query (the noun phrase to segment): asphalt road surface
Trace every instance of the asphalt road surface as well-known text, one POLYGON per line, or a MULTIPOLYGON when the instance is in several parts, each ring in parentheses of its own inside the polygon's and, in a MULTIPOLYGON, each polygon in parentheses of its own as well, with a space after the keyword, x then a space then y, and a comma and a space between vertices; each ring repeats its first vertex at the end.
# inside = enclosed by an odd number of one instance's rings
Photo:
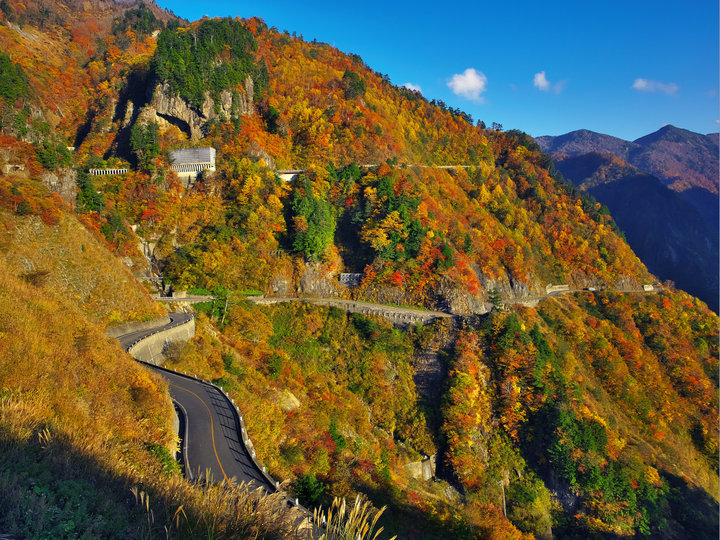
POLYGON ((123 348, 126 350, 136 342, 142 339, 160 331, 184 324, 192 319, 193 315, 185 313, 169 313, 170 323, 165 325, 161 325, 148 329, 140 330, 119 336, 117 338, 123 348))
POLYGON ((275 487, 256 466, 248 449, 242 441, 239 419, 233 405, 219 389, 209 384, 164 369, 147 366, 163 376, 169 383, 171 397, 180 407, 185 417, 184 447, 187 477, 192 480, 203 480, 208 473, 211 481, 219 482, 225 479, 251 484, 255 488, 262 487, 271 492, 275 492, 275 487))
MULTIPOLYGON (((167 380, 171 397, 177 404, 184 417, 182 439, 187 478, 194 481, 214 481, 233 480, 237 483, 245 482, 255 488, 260 487, 271 493, 275 491, 275 485, 262 471, 253 459, 249 450, 243 442, 240 419, 235 407, 220 389, 208 383, 155 366, 144 364, 167 380)), ((126 350, 145 337, 188 322, 193 316, 185 313, 171 313, 169 324, 129 333, 117 338, 126 350)))

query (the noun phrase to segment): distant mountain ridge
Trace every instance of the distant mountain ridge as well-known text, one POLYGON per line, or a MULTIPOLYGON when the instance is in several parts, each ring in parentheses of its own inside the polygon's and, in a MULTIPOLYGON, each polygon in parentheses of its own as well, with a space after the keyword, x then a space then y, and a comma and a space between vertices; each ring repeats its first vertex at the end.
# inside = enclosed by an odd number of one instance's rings
MULTIPOLYGON (((581 130, 557 137, 541 137, 536 139, 541 148, 551 152, 557 169, 581 190, 590 194, 607 206, 635 252, 652 272, 664 279, 671 279, 681 288, 701 298, 714 310, 718 311, 718 258, 717 195, 705 180, 693 186, 693 178, 711 179, 713 148, 717 153, 717 135, 701 135, 666 125, 661 130, 632 142, 586 130, 581 130), (669 182, 670 172, 679 163, 687 163, 696 172, 669 182), (649 171, 658 170, 667 165, 665 177, 660 179, 649 171), (634 157, 636 165, 629 163, 634 157)), ((715 161, 715 181, 717 181, 717 161, 715 161)))
POLYGON ((586 129, 581 129, 558 136, 546 136, 536 137, 535 140, 543 151, 551 154, 560 153, 567 154, 572 156, 597 151, 611 153, 625 160, 629 158, 630 151, 636 148, 636 144, 613 136, 594 132, 586 129))
POLYGON ((605 152, 613 154, 644 172, 654 176, 671 189, 678 193, 698 210, 705 221, 709 231, 717 237, 719 217, 718 208, 718 183, 719 179, 718 144, 720 137, 718 133, 704 135, 670 125, 666 125, 655 132, 632 141, 628 141, 615 137, 586 130, 579 130, 558 136, 542 136, 535 139, 541 149, 557 158, 561 156, 574 156, 595 152, 605 152))
POLYGON ((718 196, 718 133, 704 135, 670 125, 666 125, 657 131, 632 141, 628 141, 615 137, 586 130, 579 130, 558 136, 542 136, 535 139, 542 150, 551 154, 560 154, 577 155, 595 151, 608 152, 613 154, 644 171, 655 176, 675 191, 681 192, 698 187, 718 196))

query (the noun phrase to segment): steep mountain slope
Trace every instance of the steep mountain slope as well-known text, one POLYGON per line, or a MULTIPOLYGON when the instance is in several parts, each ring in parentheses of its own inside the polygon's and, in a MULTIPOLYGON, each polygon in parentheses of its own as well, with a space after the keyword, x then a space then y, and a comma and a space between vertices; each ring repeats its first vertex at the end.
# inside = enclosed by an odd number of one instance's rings
MULTIPOLYGON (((173 427, 173 409, 164 380, 140 366, 102 333, 103 327, 90 321, 75 304, 49 286, 19 278, 0 261, 0 474, 1 528, 4 535, 21 538, 137 538, 196 537, 209 533, 231 537, 287 538, 296 532, 293 516, 282 510, 278 500, 259 501, 241 493, 229 498, 227 486, 193 486, 183 480, 173 455, 177 443, 173 427)), ((6 224, 10 217, 2 210, 0 217, 6 224)))
POLYGON ((671 279, 679 287, 704 300, 714 311, 718 310, 718 252, 717 235, 709 233, 699 212, 675 192, 666 187, 656 178, 642 172, 611 154, 594 152, 571 157, 555 157, 556 167, 582 191, 590 193, 599 201, 607 205, 619 226, 624 232, 630 245, 651 271, 662 279, 671 279))
POLYGON ((703 135, 668 125, 655 132, 632 142, 584 130, 575 131, 558 137, 544 136, 536 139, 543 151, 556 155, 566 154, 572 156, 595 151, 606 152, 616 155, 639 169, 656 177, 696 207, 707 223, 708 231, 713 232, 718 230, 718 134, 703 135))
POLYGON ((717 371, 715 315, 687 295, 663 293, 653 296, 582 293, 573 298, 549 299, 536 308, 520 309, 510 314, 494 313, 479 326, 460 331, 450 372, 443 430, 449 443, 448 456, 462 485, 478 498, 500 498, 499 485, 504 485, 510 519, 520 528, 545 535, 552 511, 549 495, 564 509, 552 521, 552 530, 559 537, 585 537, 593 533, 603 535, 710 536, 716 524, 701 517, 705 511, 716 517, 716 502, 709 496, 717 487, 715 408, 717 371), (679 459, 677 470, 694 477, 690 483, 703 489, 687 488, 666 465, 668 459, 679 459), (678 423, 677 413, 693 410, 689 426, 678 423))
MULTIPOLYGON (((137 282, 132 273, 121 261, 120 256, 109 255, 106 245, 107 238, 99 231, 100 225, 87 214, 74 215, 71 208, 37 179, 27 174, 10 174, 0 176, 0 206, 3 226, 0 232, 0 261, 6 269, 27 282, 45 287, 77 305, 89 319, 99 323, 116 324, 123 321, 155 318, 163 314, 165 310, 151 299, 146 289, 137 282)), ((13 151, 10 163, 16 163, 23 158, 13 151)), ((125 257, 126 264, 135 265, 129 257, 125 257)), ((5 146, 6 156, 11 147, 5 146)), ((135 256, 135 250, 128 250, 135 256)))
POLYGON ((176 449, 172 407, 164 380, 143 369, 102 333, 106 324, 155 317, 164 311, 144 290, 116 255, 109 252, 99 231, 83 227, 67 205, 49 193, 38 178, 4 174, 0 178, 0 376, 0 499, 3 505, 0 527, 5 533, 18 537, 101 538, 151 537, 173 530, 173 534, 193 536, 206 529, 205 516, 215 515, 215 530, 249 534, 272 514, 279 524, 263 528, 266 534, 282 537, 292 524, 270 507, 257 514, 243 498, 230 507, 222 490, 193 488, 181 479, 173 454, 176 449), (182 508, 182 520, 177 519, 178 508, 182 508))
POLYGON ((57 137, 64 137, 71 147, 81 140, 94 118, 92 102, 97 99, 108 99, 108 79, 112 77, 114 64, 143 54, 151 44, 145 39, 165 22, 176 19, 172 14, 151 3, 125 4, 111 0, 89 2, 82 0, 30 0, 23 2, 7 0, 3 4, 3 23, 0 27, 0 49, 23 69, 29 80, 32 91, 18 96, 19 101, 14 103, 16 111, 22 113, 22 118, 12 119, 11 102, 3 103, 4 130, 10 129, 22 137, 37 143, 48 132, 44 125, 57 129, 57 137))
POLYGON ((643 149, 632 153, 631 162, 637 167, 659 178, 672 189, 681 193, 696 186, 716 195, 718 191, 718 134, 703 135, 668 125, 655 132, 633 141, 643 149))
POLYGON ((663 279, 673 279, 682 288, 700 296, 716 310, 718 304, 717 247, 719 239, 718 216, 718 134, 702 135, 668 125, 651 134, 631 142, 604 135, 582 130, 555 137, 537 137, 537 142, 544 151, 552 153, 561 171, 576 184, 592 192, 615 213, 626 211, 624 217, 615 216, 625 224, 623 228, 633 238, 630 242, 647 265, 663 279), (629 169, 609 172, 607 159, 600 158, 596 152, 612 154, 640 170, 655 177, 697 211, 692 212, 669 193, 659 194, 663 191, 653 182, 639 183, 636 172, 629 169), (600 178, 609 176, 616 180, 626 174, 627 179, 611 186, 595 187, 600 178), (644 205, 645 212, 637 212, 631 208, 630 199, 644 205), (657 226, 665 226, 664 232, 659 235, 657 226), (694 272, 693 268, 699 268, 700 277, 694 272), (704 223, 698 223, 696 212, 704 223), (646 189, 639 197, 643 184, 646 189), (625 185, 629 193, 622 193, 625 185))
MULTIPOLYGON (((141 265, 136 245, 142 239, 157 271, 176 288, 205 288, 221 299, 199 305, 198 336, 188 344, 168 351, 168 364, 220 383, 242 407, 259 457, 309 507, 360 493, 391 509, 382 523, 405 538, 631 535, 703 536, 717 518, 717 316, 687 294, 669 289, 644 293, 642 286, 656 281, 632 251, 603 207, 553 176, 551 161, 526 134, 474 127, 467 115, 395 86, 356 57, 267 28, 263 21, 222 19, 164 25, 132 3, 121 19, 129 26, 92 31, 97 50, 72 56, 73 41, 56 26, 28 25, 27 33, 57 45, 58 58, 69 52, 82 98, 71 120, 34 124, 29 118, 52 118, 53 105, 35 88, 54 74, 20 29, 5 23, 1 31, 15 44, 3 66, 17 75, 27 70, 27 98, 38 111, 33 117, 16 94, 0 96, 13 121, 3 124, 3 145, 13 149, 2 199, 9 222, 42 224, 57 256, 43 284, 44 257, 33 259, 22 238, 4 239, 9 268, 30 287, 61 288, 68 254, 99 273, 129 274, 118 269, 118 254, 141 265), (401 330, 375 318, 302 304, 257 306, 244 299, 258 289, 266 294, 328 295, 444 309, 458 315, 451 323, 401 330), (207 145, 218 150, 217 170, 184 185, 168 165, 168 150, 207 145), (64 177, 63 166, 77 167, 75 213, 90 232, 74 231, 75 216, 40 184, 45 172, 64 177), (423 358, 447 374, 438 391, 443 399, 424 401, 414 383, 414 361, 435 342, 444 348, 423 358), (608 289, 601 293, 571 293, 501 310, 502 300, 545 295, 548 284, 608 289), (84 171, 123 164, 128 174, 91 177, 84 171), (436 462, 438 482, 427 482, 417 471, 436 462), (306 169, 287 183, 274 170, 293 167, 306 169), (360 274, 341 282, 337 275, 345 269, 360 274), (75 152, 62 151, 69 139, 77 142, 75 152), (88 237, 106 244, 83 248, 88 237)), ((150 482, 154 465, 140 462, 130 482, 152 487, 160 523, 191 537, 203 530, 219 536, 280 536, 270 515, 259 515, 222 489, 195 490, 174 476, 150 482)), ((116 315, 115 291, 97 285, 98 303, 88 302, 67 329, 52 317, 43 332, 68 332, 56 342, 82 348, 87 317, 102 321, 133 317, 131 308, 116 315)), ((60 355, 79 384, 95 369, 92 357, 60 355)), ((85 407, 68 382, 53 400, 85 407)), ((20 333, 12 346, 38 358, 29 333, 20 333)), ((26 430, 19 455, 32 454, 37 431, 26 430)), ((24 307, 35 309, 40 300, 8 288, 24 307)), ((3 393, 22 387, 6 365, 3 393)), ((20 390, 15 408, 34 403, 32 395, 20 390)), ((164 535, 161 525, 148 524, 141 534, 164 535)), ((132 411, 132 396, 108 394, 132 411)), ((122 293, 148 311, 146 296, 122 293)), ((145 391, 154 380, 135 367, 145 391)), ((44 478, 45 461, 27 474, 44 478)), ((40 372, 32 379, 42 392, 46 387, 40 372)), ((160 419, 140 417, 132 429, 160 419)), ((90 5, 78 20, 97 17, 90 5)), ((138 515, 123 530, 132 535, 138 515)), ((21 505, 8 501, 16 516, 21 505)), ((8 328, 17 323, 8 311, 8 328)))
POLYGON ((631 162, 639 168, 657 177, 697 208, 708 224, 710 232, 718 230, 718 184, 720 177, 718 166, 718 133, 703 135, 666 125, 658 131, 635 141, 642 146, 643 150, 634 155, 631 162))

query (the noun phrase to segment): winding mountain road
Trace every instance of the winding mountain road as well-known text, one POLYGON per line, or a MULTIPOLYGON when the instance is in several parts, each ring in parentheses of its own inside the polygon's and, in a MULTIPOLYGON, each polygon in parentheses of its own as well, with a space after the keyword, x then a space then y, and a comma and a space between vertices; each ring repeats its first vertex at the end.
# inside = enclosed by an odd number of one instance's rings
POLYGON ((185 427, 183 451, 185 455, 186 473, 190 480, 200 480, 207 471, 211 481, 233 480, 237 483, 243 482, 274 492, 275 486, 258 467, 252 457, 252 453, 243 440, 239 416, 234 406, 220 389, 210 384, 160 368, 147 366, 163 376, 169 383, 171 397, 179 405, 185 420, 185 427))
MULTIPOLYGON (((183 452, 186 474, 190 480, 199 481, 205 480, 214 481, 233 480, 237 483, 245 483, 254 488, 261 488, 270 493, 275 492, 276 484, 263 470, 256 460, 252 445, 244 428, 244 422, 236 406, 221 389, 207 382, 163 368, 143 363, 147 367, 164 377, 169 385, 170 394, 183 416, 183 452)), ((117 338, 126 351, 145 339, 191 321, 193 315, 182 313, 169 314, 170 322, 156 327, 130 332, 117 338)))
MULTIPOLYGON (((143 362, 147 367, 163 376, 169 384, 170 395, 183 416, 183 453, 187 478, 196 481, 206 479, 212 481, 233 480, 237 483, 244 483, 273 493, 277 485, 258 463, 238 408, 222 390, 208 382, 143 362)), ((258 298, 255 302, 265 304, 281 302, 303 301, 341 308, 347 311, 385 316, 395 324, 403 326, 413 322, 427 322, 437 318, 452 317, 447 313, 336 299, 284 298, 258 298)), ((129 351, 144 340, 172 329, 192 322, 193 315, 185 313, 171 313, 156 326, 126 333, 117 337, 124 349, 129 351)), ((555 291, 539 297, 508 299, 502 303, 516 303, 535 302, 549 297, 580 292, 576 290, 555 291)), ((623 292, 644 292, 628 290, 623 292)))
POLYGON ((379 315, 389 320, 397 326, 405 327, 417 323, 424 324, 438 318, 452 318, 452 314, 419 308, 410 308, 337 298, 289 297, 250 297, 249 300, 257 304, 266 305, 289 302, 300 302, 341 309, 348 312, 369 315, 379 315))
POLYGON ((146 338, 174 327, 182 325, 191 321, 193 315, 186 313, 170 313, 168 316, 169 322, 165 324, 163 319, 158 320, 162 322, 156 326, 126 333, 117 337, 122 347, 127 350, 137 343, 146 338))
MULTIPOLYGON (((426 324, 436 319, 455 317, 450 313, 415 307, 411 308, 331 297, 288 297, 256 296, 247 299, 259 305, 269 305, 278 303, 293 302, 306 303, 329 307, 335 307, 349 312, 384 317, 396 326, 405 327, 418 323, 426 324)), ((551 291, 543 295, 501 299, 501 305, 520 304, 534 306, 544 299, 569 294, 584 292, 595 292, 595 288, 581 289, 568 289, 551 291)), ((653 293, 662 290, 662 286, 656 285, 651 290, 624 288, 626 289, 605 289, 596 292, 637 293, 653 293)), ((476 312, 480 314, 488 313, 492 308, 492 304, 488 301, 485 305, 485 310, 476 312)))

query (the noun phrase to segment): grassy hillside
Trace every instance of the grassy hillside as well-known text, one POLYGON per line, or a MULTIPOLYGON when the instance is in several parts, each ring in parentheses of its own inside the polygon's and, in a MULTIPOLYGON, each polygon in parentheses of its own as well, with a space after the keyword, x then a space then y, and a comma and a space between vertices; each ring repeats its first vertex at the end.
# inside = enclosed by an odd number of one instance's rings
POLYGON ((155 456, 170 456, 168 448, 175 446, 170 426, 172 409, 164 382, 143 370, 104 337, 101 328, 87 321, 74 305, 57 296, 50 290, 19 279, 3 264, 0 269, 2 305, 0 316, 2 360, 0 369, 2 472, 4 511, 0 522, 5 532, 32 537, 47 535, 69 538, 82 535, 110 537, 124 535, 143 526, 141 510, 125 504, 131 486, 141 480, 138 470, 159 472, 163 466, 155 456))
POLYGON ((0 377, 0 499, 4 503, 0 526, 4 532, 22 537, 93 538, 164 537, 167 533, 187 538, 209 533, 216 537, 258 536, 284 539, 296 527, 296 520, 275 497, 260 501, 244 493, 228 491, 227 486, 191 486, 179 475, 180 469, 173 456, 177 443, 172 427, 173 409, 164 380, 141 367, 103 334, 104 323, 159 315, 158 309, 114 255, 76 221, 57 200, 51 207, 58 222, 49 224, 31 212, 40 201, 31 196, 44 190, 29 180, 10 180, 31 210, 21 216, 2 211, 3 235, 0 262, 0 377))
POLYGON ((52 195, 40 182, 20 176, 1 176, 0 191, 2 198, 0 217, 3 225, 0 235, 0 258, 7 271, 29 283, 37 285, 74 303, 93 321, 114 324, 128 320, 140 320, 158 317, 165 311, 161 306, 152 301, 146 289, 137 282, 128 268, 123 265, 120 258, 109 253, 105 243, 106 239, 98 229, 92 215, 81 214, 78 219, 56 195, 52 195))

